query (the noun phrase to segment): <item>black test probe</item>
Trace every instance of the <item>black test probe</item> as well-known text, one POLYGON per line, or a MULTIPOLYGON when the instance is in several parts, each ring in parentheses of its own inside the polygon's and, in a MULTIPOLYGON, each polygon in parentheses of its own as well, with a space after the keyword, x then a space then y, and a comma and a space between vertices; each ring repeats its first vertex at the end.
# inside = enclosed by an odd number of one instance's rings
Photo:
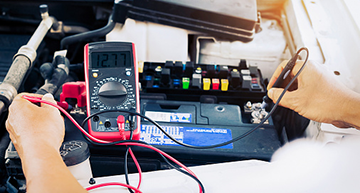
MULTIPOLYGON (((298 60, 300 52, 304 49, 308 50, 306 49, 308 48, 301 48, 288 62, 273 85, 272 88, 280 88, 284 85, 283 84, 287 78, 290 79, 290 74, 295 65, 297 60, 298 60)), ((266 94, 263 99, 262 108, 267 111, 271 110, 268 108, 272 106, 273 105, 269 105, 273 102, 266 94)))

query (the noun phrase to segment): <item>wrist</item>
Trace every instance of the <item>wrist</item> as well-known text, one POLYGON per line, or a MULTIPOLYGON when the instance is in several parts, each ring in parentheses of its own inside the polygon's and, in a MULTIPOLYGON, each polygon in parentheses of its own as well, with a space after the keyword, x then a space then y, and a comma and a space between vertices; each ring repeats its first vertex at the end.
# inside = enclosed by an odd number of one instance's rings
POLYGON ((344 103, 343 108, 339 109, 340 114, 341 112, 342 118, 341 116, 342 121, 348 124, 348 126, 354 127, 358 129, 360 129, 360 114, 358 113, 360 105, 360 94, 357 93, 353 91, 347 93, 350 93, 344 98, 342 102, 344 103))
POLYGON ((40 156, 43 154, 50 152, 54 152, 58 153, 61 144, 57 145, 54 145, 54 141, 50 142, 51 139, 37 138, 24 137, 26 138, 18 140, 18 142, 15 146, 19 154, 20 158, 26 157, 27 155, 31 156, 38 155, 36 156, 40 156))

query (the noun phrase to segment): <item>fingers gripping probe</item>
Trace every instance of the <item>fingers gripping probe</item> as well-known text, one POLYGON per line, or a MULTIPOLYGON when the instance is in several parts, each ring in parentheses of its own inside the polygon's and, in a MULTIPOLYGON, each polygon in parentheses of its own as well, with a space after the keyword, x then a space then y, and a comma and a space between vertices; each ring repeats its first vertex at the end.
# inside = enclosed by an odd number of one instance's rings
MULTIPOLYGON (((283 84, 284 83, 286 78, 288 78, 297 61, 299 57, 299 52, 297 52, 288 62, 273 85, 272 88, 281 88, 283 84)), ((266 96, 264 96, 262 105, 262 109, 266 109, 269 105, 270 104, 272 103, 272 98, 271 100, 267 94, 266 96)))

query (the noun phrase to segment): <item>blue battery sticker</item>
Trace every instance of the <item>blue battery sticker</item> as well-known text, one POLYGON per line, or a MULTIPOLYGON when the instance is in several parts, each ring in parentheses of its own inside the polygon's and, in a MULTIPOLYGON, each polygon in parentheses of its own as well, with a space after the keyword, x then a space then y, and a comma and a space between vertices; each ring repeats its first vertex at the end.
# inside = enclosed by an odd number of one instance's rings
MULTIPOLYGON (((231 129, 215 128, 205 128, 191 127, 169 126, 162 126, 165 131, 171 136, 177 140, 186 144, 197 146, 205 146, 212 145, 228 141, 232 139, 231 129)), ((148 143, 152 145, 161 145, 176 146, 180 146, 177 144, 162 133, 156 126, 152 125, 141 125, 141 129, 140 140, 148 143)), ((231 143, 227 145, 218 148, 233 149, 233 144, 231 143)))

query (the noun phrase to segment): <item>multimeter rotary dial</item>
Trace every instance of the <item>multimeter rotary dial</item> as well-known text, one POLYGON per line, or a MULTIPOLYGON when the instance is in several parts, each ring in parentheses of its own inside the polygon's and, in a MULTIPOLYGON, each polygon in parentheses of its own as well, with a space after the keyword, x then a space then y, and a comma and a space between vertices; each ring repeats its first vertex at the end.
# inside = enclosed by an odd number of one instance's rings
POLYGON ((109 106, 116 106, 117 104, 124 103, 122 102, 126 99, 127 91, 124 85, 118 82, 111 81, 106 83, 100 87, 98 95, 100 100, 101 101, 105 104, 109 106))
POLYGON ((94 88, 91 99, 92 105, 90 106, 97 108, 101 110, 109 109, 121 109, 128 110, 135 107, 135 93, 133 86, 129 84, 129 80, 123 79, 119 79, 110 77, 96 82, 96 86, 94 88))

